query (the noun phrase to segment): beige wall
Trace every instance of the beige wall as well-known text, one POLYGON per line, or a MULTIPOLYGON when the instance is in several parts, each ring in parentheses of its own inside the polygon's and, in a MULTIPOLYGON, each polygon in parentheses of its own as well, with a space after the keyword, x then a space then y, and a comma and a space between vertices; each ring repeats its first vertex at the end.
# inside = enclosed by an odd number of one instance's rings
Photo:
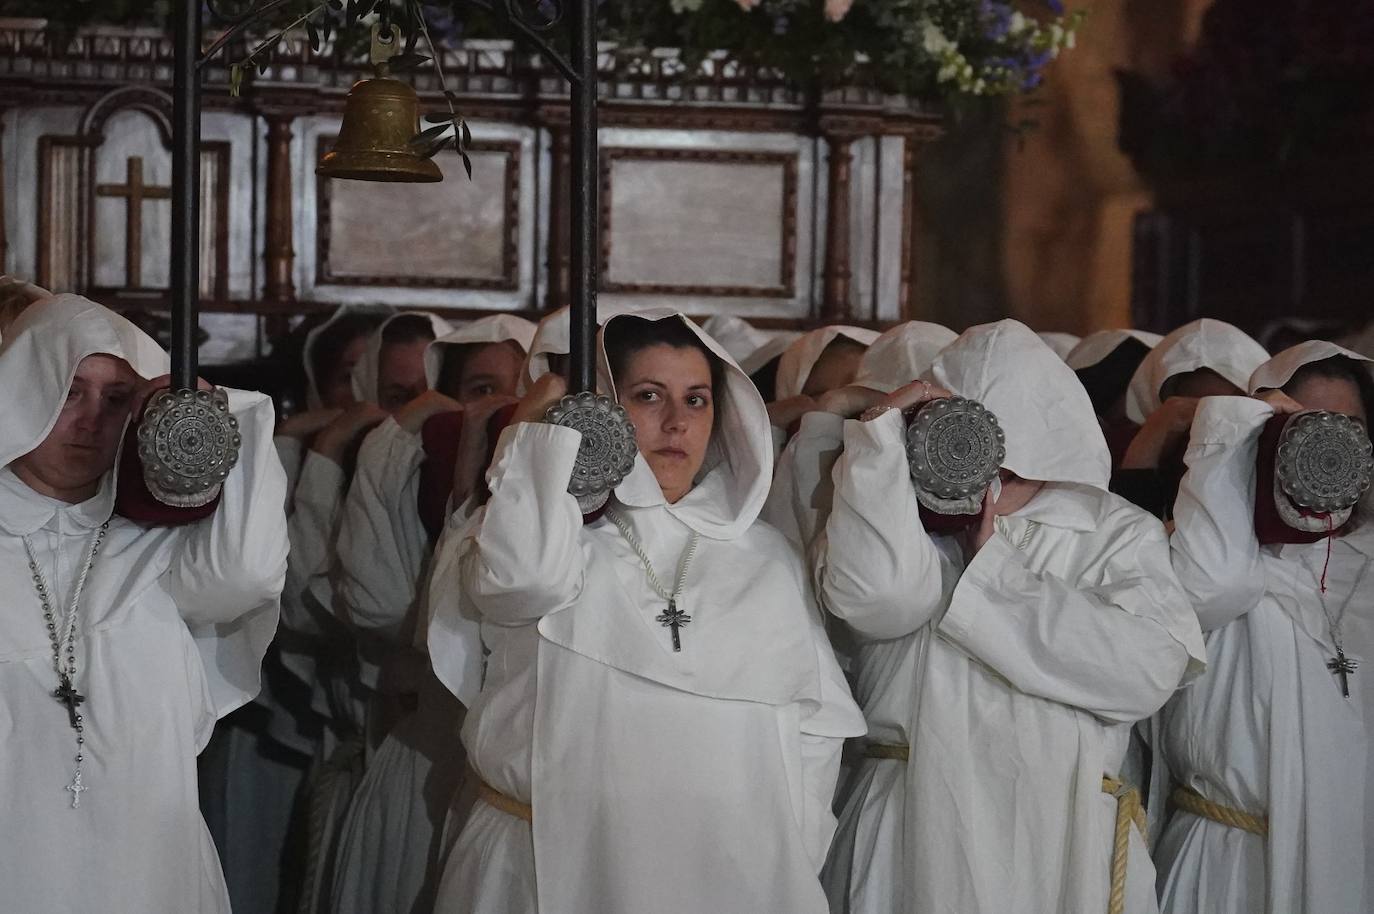
POLYGON ((918 178, 919 206, 926 235, 918 252, 918 315, 962 327, 978 321, 1013 315, 1039 329, 1081 333, 1128 323, 1132 219, 1135 213, 1150 205, 1150 195, 1117 147, 1118 98, 1114 70, 1131 68, 1157 77, 1167 73, 1171 61, 1193 41, 1207 0, 1098 0, 1076 5, 1089 11, 1075 48, 1053 65, 1035 107, 990 105, 951 123, 948 136, 926 153, 918 178), (1016 123, 1024 115, 1039 123, 1019 139, 996 130, 998 123, 1016 123))

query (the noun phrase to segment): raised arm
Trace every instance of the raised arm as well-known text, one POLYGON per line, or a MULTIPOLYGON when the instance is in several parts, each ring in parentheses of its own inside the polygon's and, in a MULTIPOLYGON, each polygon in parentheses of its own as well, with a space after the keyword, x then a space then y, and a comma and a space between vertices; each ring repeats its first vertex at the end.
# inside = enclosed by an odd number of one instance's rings
POLYGON ((344 501, 337 546, 336 607, 342 606, 350 624, 374 631, 388 640, 410 643, 409 625, 416 607, 419 583, 429 557, 430 544, 417 510, 419 469, 424 456, 419 435, 402 428, 394 419, 387 419, 367 436, 360 450, 353 482, 344 501))
POLYGON ((1005 520, 999 519, 995 532, 965 569, 937 631, 1003 677, 1020 691, 1083 710, 1111 722, 1133 722, 1149 716, 1161 707, 1187 677, 1203 670, 1206 652, 1188 601, 1170 567, 1168 545, 1161 523, 1119 501, 1096 532, 1078 535, 1093 536, 1092 581, 1067 581, 1029 567, 1027 556, 1008 539, 1005 520))
POLYGON ((816 546, 816 572, 821 601, 830 612, 847 622, 859 636, 880 641, 915 633, 937 613, 958 576, 958 570, 937 547, 919 520, 919 505, 909 479, 901 411, 893 409, 869 421, 846 420, 844 427, 844 451, 835 464, 833 505, 823 533, 816 546))
POLYGON ((230 410, 238 421, 242 440, 240 461, 224 481, 220 503, 212 516, 180 530, 173 540, 166 587, 188 623, 227 623, 267 603, 275 605, 282 591, 288 550, 287 527, 284 509, 286 479, 272 441, 273 407, 270 399, 261 394, 227 389, 230 410))
POLYGON ((1252 609, 1263 595, 1265 582, 1254 522, 1256 471, 1259 438, 1266 422, 1275 414, 1272 408, 1260 400, 1244 397, 1209 397, 1202 401, 1195 418, 1185 462, 1188 466, 1175 506, 1175 529, 1171 539, 1172 564, 1195 610, 1203 632, 1218 629, 1252 609))
POLYGON ((827 412, 813 411, 803 417, 799 431, 785 447, 777 461, 772 487, 761 514, 762 518, 781 532, 805 554, 811 549, 818 533, 824 529, 833 496, 832 470, 843 446, 843 417, 827 412))
POLYGON ((582 590, 584 556, 581 543, 582 515, 576 499, 567 490, 581 438, 578 432, 546 423, 518 422, 502 431, 488 475, 489 499, 465 535, 454 546, 459 550, 458 571, 463 595, 484 620, 498 624, 516 625, 526 623, 575 603, 582 590))

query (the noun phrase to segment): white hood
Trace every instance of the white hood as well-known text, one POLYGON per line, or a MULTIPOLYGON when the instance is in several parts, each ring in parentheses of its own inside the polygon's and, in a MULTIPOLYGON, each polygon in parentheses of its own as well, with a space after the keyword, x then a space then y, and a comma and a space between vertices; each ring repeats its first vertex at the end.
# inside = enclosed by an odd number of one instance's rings
POLYGON ((7 394, 0 398, 0 468, 35 449, 49 435, 57 420, 80 362, 89 355, 104 354, 124 359, 142 379, 149 380, 169 373, 170 358, 153 339, 120 315, 88 299, 74 294, 62 294, 43 301, 41 305, 27 308, 14 323, 0 347, 0 390, 7 394))
POLYGON ((314 349, 324 331, 345 316, 353 314, 372 314, 382 317, 394 314, 396 309, 384 307, 363 307, 342 305, 322 323, 308 332, 304 342, 302 352, 303 368, 307 381, 307 409, 314 410, 321 408, 323 404, 314 367, 314 349))
POLYGON ((1147 349, 1154 349, 1164 338, 1160 335, 1146 331, 1131 329, 1114 329, 1095 332, 1084 338, 1064 357, 1069 367, 1077 371, 1099 364, 1130 338, 1142 343, 1147 349))
POLYGON ((1036 335, 1062 359, 1066 359, 1068 355, 1081 341, 1079 337, 1073 334, 1062 332, 1044 331, 1036 335))
POLYGON ((438 375, 444 364, 444 351, 441 346, 466 346, 491 342, 515 342, 524 352, 528 353, 536 332, 534 324, 514 315, 493 315, 489 317, 481 317, 435 339, 425 353, 425 375, 432 389, 438 382, 438 375))
MULTIPOLYGON (((632 507, 664 506, 667 512, 703 536, 723 540, 738 538, 754 523, 767 496, 773 473, 773 442, 766 407, 754 385, 725 349, 684 315, 668 308, 639 311, 632 315, 648 320, 677 319, 686 324, 725 365, 725 389, 715 394, 715 428, 696 486, 676 503, 668 505, 648 463, 638 454, 633 471, 614 492, 619 502, 632 507)), ((604 347, 604 327, 598 338, 602 389, 615 391, 604 347)), ((618 318, 610 317, 607 326, 618 318)))
MULTIPOLYGON (((352 375, 353 396, 360 402, 376 402, 380 399, 378 389, 380 365, 380 356, 385 330, 396 319, 407 316, 418 316, 428 319, 436 340, 454 331, 453 325, 441 317, 428 312, 407 311, 393 314, 374 330, 369 339, 364 353, 355 366, 352 375)), ((425 352, 425 370, 428 386, 432 389, 437 382, 442 364, 440 352, 431 346, 425 352)))
POLYGON ((1085 486, 1107 491, 1111 469, 1107 446, 1089 397, 1072 370, 1024 324, 1011 319, 970 328, 938 355, 930 372, 934 381, 957 395, 977 400, 993 412, 1006 435, 1006 458, 1002 465, 1023 478, 1085 486))
POLYGON ((1312 340, 1290 347, 1266 361, 1255 370, 1245 388, 1251 395, 1261 390, 1281 388, 1288 383, 1296 372, 1305 365, 1335 357, 1341 356, 1363 363, 1370 363, 1372 359, 1331 342, 1319 340, 1312 340))
POLYGON ((1186 324, 1167 335, 1140 364, 1128 387, 1126 407, 1128 419, 1140 425, 1161 405, 1160 391, 1165 382, 1172 377, 1201 369, 1211 369, 1243 391, 1246 387, 1251 373, 1269 358, 1267 351, 1257 342, 1235 326, 1219 320, 1204 318, 1186 324))
POLYGON ((756 328, 740 317, 731 315, 717 314, 709 318, 703 325, 703 330, 722 345, 745 373, 751 375, 783 352, 800 337, 801 333, 794 331, 773 331, 756 328))
POLYGON ((887 330, 870 346, 861 361, 854 384, 886 393, 890 393, 927 373, 939 352, 958 338, 958 334, 943 325, 921 321, 909 321, 887 330))
MULTIPOLYGON (((549 355, 567 355, 570 350, 570 310, 567 305, 547 314, 538 324, 521 375, 521 380, 517 393, 522 395, 532 383, 549 372, 549 355)), ((603 322, 616 315, 636 312, 636 306, 625 304, 598 302, 598 321, 603 322)))
POLYGON ((776 397, 781 400, 800 395, 816 363, 830 343, 841 336, 867 347, 873 344, 880 335, 878 331, 849 326, 831 325, 811 331, 795 341, 784 351, 778 369, 776 383, 776 397))

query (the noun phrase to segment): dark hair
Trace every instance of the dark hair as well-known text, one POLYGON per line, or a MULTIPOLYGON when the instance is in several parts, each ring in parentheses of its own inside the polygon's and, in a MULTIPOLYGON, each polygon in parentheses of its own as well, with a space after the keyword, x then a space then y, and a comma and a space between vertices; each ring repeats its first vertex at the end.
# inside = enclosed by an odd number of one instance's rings
POLYGON ((323 328, 315 339, 309 353, 311 368, 316 378, 322 380, 331 374, 348 347, 355 339, 371 334, 384 319, 383 315, 372 313, 345 313, 323 328))
POLYGON ((1349 381, 1356 386, 1368 420, 1374 421, 1374 379, 1366 363, 1361 362, 1346 356, 1339 355, 1306 364, 1297 369, 1282 389, 1288 393, 1312 378, 1349 381))
POLYGON ((431 341, 436 338, 430 319, 422 315, 406 314, 395 318, 388 323, 383 332, 382 341, 384 345, 393 344, 408 344, 420 341, 431 341))
POLYGON ((1107 415, 1126 391, 1130 381, 1136 370, 1151 349, 1135 337, 1127 337, 1098 363, 1079 369, 1075 372, 1080 382, 1089 394, 1095 412, 1100 416, 1107 415))
POLYGON ((778 371, 782 357, 780 353, 756 370, 750 377, 765 403, 772 403, 776 398, 776 384, 778 371))
POLYGON ((619 383, 632 357, 642 350, 659 345, 664 345, 677 349, 696 349, 702 353, 710 367, 713 393, 719 395, 724 385, 724 364, 682 320, 674 316, 653 321, 633 316, 623 316, 610 321, 606 326, 604 336, 606 352, 613 378, 619 383))

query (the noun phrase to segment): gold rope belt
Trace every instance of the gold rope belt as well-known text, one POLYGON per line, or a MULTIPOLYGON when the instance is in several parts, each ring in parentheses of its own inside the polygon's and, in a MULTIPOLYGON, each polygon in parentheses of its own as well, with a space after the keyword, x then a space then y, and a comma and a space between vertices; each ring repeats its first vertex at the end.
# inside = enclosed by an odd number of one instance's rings
POLYGON ((1258 836, 1268 838, 1269 828, 1267 817, 1254 815, 1210 801, 1189 787, 1179 785, 1171 794, 1170 799, 1175 806, 1193 815, 1231 827, 1237 828, 1258 836))
POLYGON ((1103 775, 1102 791, 1118 800, 1110 872, 1111 877, 1108 904, 1108 914, 1123 914, 1125 906, 1125 894, 1129 847, 1129 833, 1131 825, 1135 825, 1142 837, 1147 839, 1148 827, 1146 814, 1141 804, 1140 793, 1136 788, 1120 780, 1103 775))
POLYGON ((869 743, 865 745, 864 754, 869 758, 909 761, 909 747, 905 745, 892 745, 869 743))
POLYGON ((477 789, 479 798, 488 805, 499 811, 532 824, 532 809, 530 805, 513 798, 491 786, 474 771, 469 769, 472 777, 477 781, 477 789))

